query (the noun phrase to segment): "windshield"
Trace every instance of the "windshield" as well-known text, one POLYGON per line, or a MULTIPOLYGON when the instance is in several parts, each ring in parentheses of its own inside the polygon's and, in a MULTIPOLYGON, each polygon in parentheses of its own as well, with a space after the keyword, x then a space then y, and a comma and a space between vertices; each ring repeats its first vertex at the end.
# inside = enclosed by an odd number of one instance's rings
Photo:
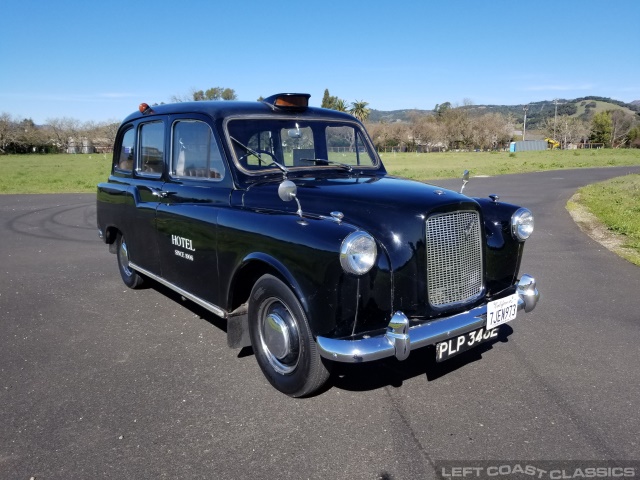
POLYGON ((358 124, 323 120, 280 119, 269 118, 232 119, 228 122, 227 127, 236 159, 241 169, 249 173, 275 169, 309 169, 321 167, 330 168, 339 168, 351 171, 355 168, 377 168, 378 161, 371 151, 364 132, 358 124))

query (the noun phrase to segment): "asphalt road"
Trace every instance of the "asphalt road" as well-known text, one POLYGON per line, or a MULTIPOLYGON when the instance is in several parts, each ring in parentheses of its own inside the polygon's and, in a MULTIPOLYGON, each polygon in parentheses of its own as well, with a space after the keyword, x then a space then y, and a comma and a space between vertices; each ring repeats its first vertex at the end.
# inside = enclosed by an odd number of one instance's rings
MULTIPOLYGON (((503 330, 501 341, 436 365, 430 348, 415 352, 404 363, 392 359, 369 364, 336 367, 328 389, 309 399, 292 399, 277 392, 264 379, 251 352, 227 349, 223 322, 161 288, 131 291, 121 283, 114 258, 96 236, 94 195, 0 195, 0 479, 175 478, 265 478, 406 479, 434 477, 434 464, 441 460, 640 460, 640 270, 591 241, 572 222, 563 205, 579 186, 630 172, 640 172, 640 167, 550 172, 470 180, 466 193, 478 196, 498 193, 502 200, 530 207, 536 216, 536 231, 526 246, 522 271, 536 276, 542 298, 533 314, 521 315, 503 330)), ((459 181, 446 181, 443 185, 459 189, 459 181)))

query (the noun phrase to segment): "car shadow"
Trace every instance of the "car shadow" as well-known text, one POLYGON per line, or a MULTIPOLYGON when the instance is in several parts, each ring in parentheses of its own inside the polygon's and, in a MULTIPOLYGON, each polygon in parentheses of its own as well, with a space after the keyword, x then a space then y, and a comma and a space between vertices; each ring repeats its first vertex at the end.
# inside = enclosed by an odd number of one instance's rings
MULTIPOLYGON (((390 386, 396 388, 400 388, 406 380, 424 375, 429 382, 434 381, 440 378, 481 359, 483 354, 491 350, 496 343, 506 343, 513 330, 509 325, 500 325, 497 338, 483 343, 444 362, 436 362, 435 346, 428 346, 411 352, 406 360, 400 361, 393 357, 371 362, 360 363, 356 364, 332 362, 332 371, 329 380, 322 388, 309 396, 314 397, 334 388, 350 391, 368 391, 390 386)), ((226 320, 219 317, 206 309, 191 301, 167 287, 150 279, 147 286, 176 302, 197 316, 226 334, 227 330, 226 320)), ((238 350, 237 358, 244 358, 254 355, 253 348, 249 346, 238 350)))
POLYGON ((171 289, 156 281, 145 277, 147 287, 152 289, 181 305, 195 315, 206 321, 226 334, 227 330, 227 324, 226 320, 218 316, 171 289))

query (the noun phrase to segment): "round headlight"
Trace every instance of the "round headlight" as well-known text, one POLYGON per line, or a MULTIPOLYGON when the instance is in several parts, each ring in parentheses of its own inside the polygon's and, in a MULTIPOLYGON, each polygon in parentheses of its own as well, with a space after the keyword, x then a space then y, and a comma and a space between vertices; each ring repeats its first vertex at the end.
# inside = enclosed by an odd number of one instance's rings
POLYGON ((373 266, 376 260, 377 254, 377 249, 375 241, 371 235, 363 231, 357 231, 350 234, 343 240, 340 251, 340 262, 345 272, 357 275, 361 275, 368 272, 373 266))
POLYGON ((513 237, 520 241, 523 241, 529 238, 534 229, 534 218, 532 213, 527 208, 520 208, 511 216, 511 226, 513 237))

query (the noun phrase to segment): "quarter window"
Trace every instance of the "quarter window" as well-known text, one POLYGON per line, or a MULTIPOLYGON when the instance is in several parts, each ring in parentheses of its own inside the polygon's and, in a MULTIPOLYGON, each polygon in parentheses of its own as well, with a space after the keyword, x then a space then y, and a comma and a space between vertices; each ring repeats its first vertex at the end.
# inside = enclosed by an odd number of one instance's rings
POLYGON ((222 180, 225 175, 224 163, 217 143, 209 125, 201 121, 193 120, 181 120, 174 123, 172 143, 173 147, 171 173, 173 177, 184 178, 205 178, 215 180, 222 180))
POLYGON ((129 172, 132 171, 135 158, 135 130, 132 128, 125 132, 122 139, 119 155, 117 159, 116 166, 118 169, 129 172))
POLYGON ((144 174, 158 176, 162 173, 164 162, 164 124, 161 122, 144 123, 140 127, 140 153, 137 166, 137 171, 144 174))

